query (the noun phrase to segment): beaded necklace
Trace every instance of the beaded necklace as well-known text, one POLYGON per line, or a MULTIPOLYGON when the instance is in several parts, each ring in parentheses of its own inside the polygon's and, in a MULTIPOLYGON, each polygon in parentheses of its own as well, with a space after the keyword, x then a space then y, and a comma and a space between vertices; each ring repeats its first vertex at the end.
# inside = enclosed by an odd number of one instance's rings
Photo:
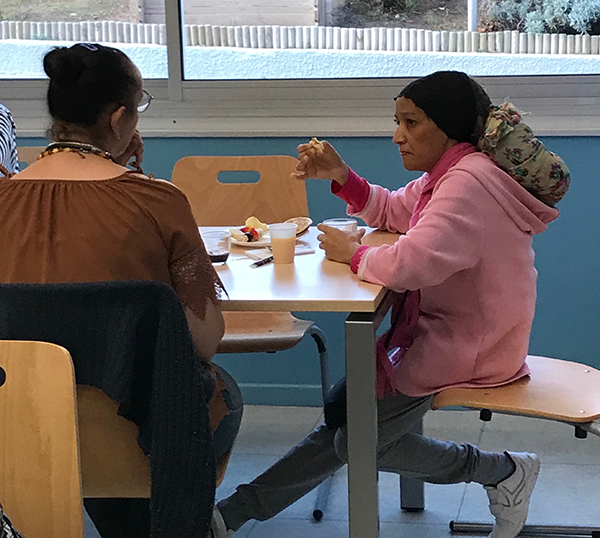
MULTIPOLYGON (((53 142, 45 148, 46 149, 39 155, 37 161, 49 155, 61 152, 72 152, 80 154, 84 153, 96 155, 111 161, 115 162, 111 154, 91 144, 69 141, 53 142)), ((79 155, 84 159, 84 155, 79 155)))

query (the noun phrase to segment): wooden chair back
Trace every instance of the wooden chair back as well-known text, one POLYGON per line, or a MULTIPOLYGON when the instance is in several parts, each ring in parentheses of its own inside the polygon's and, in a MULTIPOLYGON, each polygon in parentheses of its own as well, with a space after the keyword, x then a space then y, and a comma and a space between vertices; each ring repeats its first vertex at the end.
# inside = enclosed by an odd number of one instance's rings
POLYGON ((18 159, 19 163, 25 163, 29 165, 36 161, 41 152, 46 148, 42 146, 25 146, 23 147, 17 147, 18 159))
POLYGON ((296 170, 297 159, 290 156, 242 156, 238 157, 202 156, 190 156, 177 161, 173 171, 172 182, 187 195, 198 226, 234 226, 243 225, 247 217, 254 216, 267 223, 281 222, 291 217, 308 216, 308 207, 305 182, 289 178, 291 173, 296 170), (261 177, 257 183, 221 183, 218 178, 219 173, 229 171, 257 171, 261 177))
POLYGON ((600 419, 600 371, 584 364, 539 356, 528 356, 527 361, 532 375, 506 385, 490 388, 452 388, 441 391, 432 399, 432 410, 450 406, 459 406, 476 409, 486 409, 497 412, 549 419, 571 423, 587 423, 600 419))
POLYGON ((5 378, 0 390, 0 500, 16 528, 28 538, 82 538, 84 532, 82 496, 78 447, 74 372, 70 355, 63 347, 43 342, 19 341, 0 341, 0 377, 5 378))

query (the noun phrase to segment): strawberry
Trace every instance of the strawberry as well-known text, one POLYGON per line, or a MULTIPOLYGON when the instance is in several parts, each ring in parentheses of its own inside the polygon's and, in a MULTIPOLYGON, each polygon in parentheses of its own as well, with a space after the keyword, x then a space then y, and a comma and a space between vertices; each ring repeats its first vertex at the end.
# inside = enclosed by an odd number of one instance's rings
POLYGON ((258 241, 260 239, 260 235, 259 231, 255 228, 254 227, 244 226, 239 229, 241 232, 245 234, 248 238, 248 242, 254 241, 258 241))

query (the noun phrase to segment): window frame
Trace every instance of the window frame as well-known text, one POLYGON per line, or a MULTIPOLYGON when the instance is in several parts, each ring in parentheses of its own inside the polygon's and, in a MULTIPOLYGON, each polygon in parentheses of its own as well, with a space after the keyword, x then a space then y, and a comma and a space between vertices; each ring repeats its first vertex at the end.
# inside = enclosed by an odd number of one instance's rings
MULTIPOLYGON (((183 19, 180 0, 165 0, 167 40, 168 79, 146 79, 144 85, 155 97, 151 107, 140 118, 140 129, 145 136, 168 137, 224 137, 389 136, 393 131, 393 99, 412 78, 267 80, 236 80, 214 81, 184 80, 182 33, 183 19)), ((529 113, 526 120, 539 136, 600 136, 600 74, 594 75, 550 75, 477 77, 496 104, 508 99, 520 109, 529 113)), ((48 123, 45 101, 46 80, 2 79, 0 83, 0 95, 3 102, 11 110, 19 128, 19 136, 44 136, 48 123)))

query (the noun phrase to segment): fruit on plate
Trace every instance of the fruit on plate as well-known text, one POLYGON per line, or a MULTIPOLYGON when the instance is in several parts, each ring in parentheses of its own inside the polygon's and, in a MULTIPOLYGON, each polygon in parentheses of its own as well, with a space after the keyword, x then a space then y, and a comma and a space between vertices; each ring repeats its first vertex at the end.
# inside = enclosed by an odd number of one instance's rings
POLYGON ((260 240, 268 230, 268 226, 257 218, 253 216, 247 219, 244 226, 240 228, 230 228, 229 230, 234 240, 240 242, 251 242, 260 240))

